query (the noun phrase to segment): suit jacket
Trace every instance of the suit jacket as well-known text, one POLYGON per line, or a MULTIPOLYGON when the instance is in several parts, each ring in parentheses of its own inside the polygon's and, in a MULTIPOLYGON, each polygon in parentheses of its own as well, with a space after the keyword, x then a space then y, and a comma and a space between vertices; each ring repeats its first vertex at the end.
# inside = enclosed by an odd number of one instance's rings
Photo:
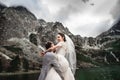
POLYGON ((58 74, 59 74, 62 79, 63 80, 64 80, 64 78, 62 74, 62 71, 59 64, 57 59, 55 53, 51 52, 47 52, 44 56, 43 58, 43 62, 42 66, 41 73, 38 80, 45 80, 46 77, 48 72, 51 68, 51 67, 55 67, 54 68, 58 74))

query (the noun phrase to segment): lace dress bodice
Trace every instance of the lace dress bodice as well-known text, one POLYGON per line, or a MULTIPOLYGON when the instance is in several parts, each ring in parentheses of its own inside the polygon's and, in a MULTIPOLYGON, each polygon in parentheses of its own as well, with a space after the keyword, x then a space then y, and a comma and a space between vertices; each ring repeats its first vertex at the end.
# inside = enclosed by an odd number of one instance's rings
POLYGON ((59 54, 65 56, 66 52, 66 46, 65 42, 60 42, 56 45, 59 46, 56 50, 56 54, 59 54))

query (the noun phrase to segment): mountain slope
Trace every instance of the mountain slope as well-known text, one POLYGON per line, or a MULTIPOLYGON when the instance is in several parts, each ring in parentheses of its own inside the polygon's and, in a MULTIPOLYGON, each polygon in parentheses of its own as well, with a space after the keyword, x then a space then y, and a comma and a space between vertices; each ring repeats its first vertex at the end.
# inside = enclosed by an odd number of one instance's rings
POLYGON ((37 20, 37 18, 30 12, 25 8, 21 6, 15 7, 6 7, 2 5, 0 5, 0 65, 1 63, 0 67, 5 68, 0 71, 24 71, 40 69, 42 59, 39 54, 44 48, 46 41, 54 41, 52 42, 56 43, 56 36, 58 32, 62 32, 62 33, 66 34, 71 37, 71 38, 75 44, 76 51, 77 55, 77 61, 78 67, 83 67, 83 68, 100 66, 108 64, 118 64, 120 59, 120 54, 119 56, 120 50, 120 36, 119 32, 120 28, 120 21, 109 30, 103 33, 97 37, 96 38, 88 37, 90 38, 86 37, 84 38, 79 35, 74 35, 70 32, 68 28, 64 27, 61 22, 47 22, 42 19, 37 20), (1 67, 4 66, 6 67, 1 67))
POLYGON ((46 42, 47 41, 52 40, 50 41, 56 42, 55 39, 56 34, 59 32, 61 32, 67 34, 71 36, 73 36, 73 34, 59 22, 45 22, 45 21, 41 19, 42 20, 37 20, 35 16, 25 8, 21 6, 15 7, 5 7, 1 5, 0 8, 1 11, 0 12, 1 13, 0 18, 0 57, 0 61, 2 65, 1 66, 6 66, 3 70, 9 71, 24 70, 36 69, 40 69, 41 63, 41 58, 39 54, 43 49, 44 46, 46 42), (8 66, 5 65, 7 64, 2 64, 4 63, 8 63, 8 66), (2 59, 4 58, 5 60, 2 59), (29 65, 26 65, 27 64, 29 65))

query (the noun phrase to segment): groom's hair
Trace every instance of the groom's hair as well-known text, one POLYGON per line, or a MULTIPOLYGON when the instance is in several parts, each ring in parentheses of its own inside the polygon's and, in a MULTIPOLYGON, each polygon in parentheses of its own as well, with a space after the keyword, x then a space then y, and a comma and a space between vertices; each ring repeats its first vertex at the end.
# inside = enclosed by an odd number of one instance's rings
POLYGON ((52 46, 53 42, 49 41, 47 43, 46 41, 45 48, 48 49, 52 46))

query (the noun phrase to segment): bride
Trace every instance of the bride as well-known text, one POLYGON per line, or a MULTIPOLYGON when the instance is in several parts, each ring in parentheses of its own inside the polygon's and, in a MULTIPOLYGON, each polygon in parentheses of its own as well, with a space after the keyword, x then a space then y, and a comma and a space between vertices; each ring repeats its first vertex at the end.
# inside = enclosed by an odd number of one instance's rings
MULTIPOLYGON (((46 51, 46 52, 52 50, 56 50, 56 56, 58 60, 58 62, 60 65, 61 70, 62 72, 63 77, 64 75, 64 80, 75 80, 74 76, 76 65, 76 55, 74 50, 74 46, 72 45, 74 45, 70 38, 67 36, 61 33, 58 33, 57 38, 58 44, 52 47, 47 50, 46 51)), ((55 70, 54 68, 51 68, 47 74, 47 75, 45 79, 46 80, 50 80, 48 79, 55 80, 62 80, 58 74, 55 70)))

